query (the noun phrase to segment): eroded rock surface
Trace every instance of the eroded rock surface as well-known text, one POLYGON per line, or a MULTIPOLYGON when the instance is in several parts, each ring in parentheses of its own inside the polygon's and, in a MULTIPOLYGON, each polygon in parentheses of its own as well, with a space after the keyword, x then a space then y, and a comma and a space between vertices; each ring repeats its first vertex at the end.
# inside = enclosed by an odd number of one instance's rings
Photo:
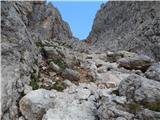
POLYGON ((148 79, 145 78, 137 75, 132 74, 134 75, 131 75, 124 80, 122 81, 121 82, 119 86, 119 91, 120 95, 122 95, 126 96, 129 101, 136 102, 144 104, 147 103, 151 103, 155 102, 160 101, 160 96, 159 98, 160 92, 160 88, 159 90, 160 83, 156 81, 148 79))
MULTIPOLYGON (((121 39, 124 50, 114 52, 108 51, 102 51, 95 46, 90 46, 84 42, 79 40, 73 36, 67 23, 63 21, 59 11, 51 4, 46 4, 45 2, 35 1, 26 2, 20 1, 4 2, 2 2, 2 17, 1 21, 2 35, 2 93, 1 102, 2 108, 1 120, 104 120, 108 119, 113 120, 156 120, 160 119, 160 102, 159 63, 153 63, 152 57, 158 59, 158 41, 155 45, 152 38, 157 42, 158 36, 158 20, 154 25, 154 29, 153 36, 147 38, 147 42, 141 41, 147 44, 141 50, 138 55, 130 50, 130 45, 134 45, 134 40, 130 43, 131 37, 125 37, 129 41, 127 45, 121 39), (129 51, 125 51, 127 47, 129 51), (148 56, 139 54, 147 54, 148 56)), ((127 6, 127 16, 130 12, 132 7, 134 12, 136 5, 141 12, 144 11, 143 7, 150 8, 152 5, 154 10, 149 13, 157 13, 158 5, 160 3, 154 2, 142 4, 144 2, 125 2, 109 2, 105 5, 102 5, 101 10, 97 14, 102 11, 101 17, 103 17, 103 11, 107 11, 107 17, 111 10, 108 10, 108 6, 118 6, 113 10, 119 10, 120 5, 123 10, 127 6)), ((96 39, 103 38, 101 36, 101 32, 96 32, 97 29, 103 29, 101 22, 96 28, 92 27, 95 33, 91 32, 91 36, 97 36, 96 39)), ((148 31, 148 26, 150 26, 153 31, 153 25, 150 19, 141 20, 144 22, 141 27, 144 29, 144 24, 148 23, 144 31, 148 31)), ((126 24, 119 27, 120 23, 116 21, 114 27, 116 32, 118 28, 122 31, 126 24)), ((114 47, 106 42, 108 47, 111 48, 115 48, 118 42, 114 43, 117 39, 113 36, 114 47)), ((116 14, 114 12, 113 22, 115 19, 119 20, 116 16, 122 14, 120 9, 116 14)), ((99 43, 101 40, 97 41, 94 41, 96 46, 103 48, 99 43)), ((148 17, 148 13, 144 12, 144 16, 139 19, 148 17)), ((159 15, 153 14, 153 20, 159 15)), ((131 30, 127 30, 125 35, 129 34, 131 30)), ((134 37, 139 40, 134 34, 130 34, 134 37)), ((104 25, 111 20, 107 20, 104 25)), ((150 32, 144 34, 146 35, 150 34, 150 32)), ((106 41, 111 39, 107 37, 106 41)), ((98 21, 99 17, 94 20, 98 21)), ((109 34, 105 34, 104 38, 109 34)), ((134 16, 139 16, 140 13, 134 16)))
POLYGON ((113 51, 124 50, 135 52, 140 54, 144 54, 156 59, 156 60, 160 60, 160 40, 159 42, 160 36, 159 37, 160 30, 160 19, 159 21, 160 13, 160 2, 158 1, 153 2, 151 1, 145 2, 147 1, 134 1, 136 2, 128 1, 121 1, 117 2, 113 1, 109 1, 108 3, 102 4, 100 9, 97 13, 93 24, 92 29, 87 39, 87 43, 94 45, 98 48, 102 49, 103 50, 109 50, 113 51))
POLYGON ((150 67, 148 69, 145 73, 146 77, 150 79, 154 79, 155 80, 160 81, 160 63, 156 63, 154 64, 150 67))

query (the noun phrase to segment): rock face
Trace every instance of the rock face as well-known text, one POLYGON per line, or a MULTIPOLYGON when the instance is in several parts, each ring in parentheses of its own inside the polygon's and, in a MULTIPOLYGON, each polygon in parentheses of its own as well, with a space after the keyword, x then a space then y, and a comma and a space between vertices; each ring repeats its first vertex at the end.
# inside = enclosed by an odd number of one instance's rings
POLYGON ((155 80, 160 81, 160 62, 158 63, 153 64, 150 68, 149 66, 149 68, 145 73, 145 74, 147 78, 155 80))
POLYGON ((17 100, 22 96, 23 90, 24 85, 30 83, 30 73, 33 72, 33 67, 32 67, 34 63, 39 60, 39 51, 36 46, 39 41, 44 39, 59 38, 63 38, 67 39, 72 36, 72 35, 68 26, 62 19, 57 9, 50 4, 45 6, 45 2, 12 2, 14 1, 9 2, 5 2, 1 2, 1 25, 2 31, 1 35, 2 39, 1 44, 2 50, 1 48, 2 58, 2 113, 4 114, 2 118, 7 120, 12 119, 16 119, 18 116, 17 100))
POLYGON ((113 1, 110 1, 105 4, 101 5, 101 9, 97 12, 93 25, 92 29, 87 39, 87 43, 95 45, 97 48, 101 48, 103 50, 110 50, 114 51, 121 50, 127 50, 141 54, 144 54, 149 56, 158 60, 160 60, 160 40, 159 42, 160 36, 160 19, 159 21, 160 13, 160 2, 146 2, 140 1, 142 2, 121 1, 117 2, 113 1))
POLYGON ((47 5, 45 5, 45 2, 32 2, 34 6, 33 5, 33 9, 30 14, 30 19, 29 23, 28 23, 32 30, 33 29, 37 34, 38 32, 38 37, 45 40, 46 39, 52 39, 56 37, 57 39, 57 37, 61 39, 65 39, 70 37, 71 39, 72 35, 72 34, 69 27, 67 23, 63 21, 59 12, 51 3, 47 5))
MULTIPOLYGON (((2 17, 1 22, 2 34, 2 53, 2 71, 1 98, 2 112, 0 116, 2 120, 109 120, 107 119, 116 120, 156 120, 160 119, 160 100, 159 63, 152 63, 152 59, 143 55, 139 55, 135 53, 123 50, 114 52, 108 51, 102 51, 93 46, 89 46, 85 43, 72 36, 72 34, 67 23, 63 21, 57 9, 51 4, 46 4, 45 2, 35 1, 25 2, 21 1, 9 2, 2 1, 2 17)), ((122 33, 123 32, 122 27, 118 25, 124 22, 122 26, 131 25, 132 18, 129 24, 125 24, 125 20, 119 22, 119 16, 125 17, 122 14, 123 9, 127 10, 126 15, 130 13, 132 8, 135 13, 135 19, 147 6, 147 12, 152 5, 153 9, 149 12, 143 13, 142 17, 144 17, 141 28, 145 24, 144 32, 149 32, 139 35, 148 35, 146 45, 141 49, 145 54, 152 50, 149 55, 156 57, 158 51, 154 42, 150 41, 153 37, 156 42, 159 34, 157 31, 159 25, 154 23, 154 31, 149 19, 155 20, 157 11, 158 2, 154 2, 142 4, 144 2, 125 2, 108 2, 108 5, 102 6, 103 9, 109 11, 107 6, 116 7, 113 15, 117 15, 118 12, 120 14, 112 20, 118 19, 113 26, 115 30, 114 34, 122 35, 121 33, 117 33, 118 27, 122 33), (152 18, 145 19, 148 14, 153 14, 152 18), (153 30, 153 35, 151 38, 149 30, 153 30), (134 10, 139 10, 140 8, 139 14, 134 10), (152 28, 148 30, 148 26, 152 28)), ((103 38, 99 31, 97 34, 96 29, 104 28, 106 24, 110 26, 106 28, 112 28, 112 22, 108 24, 109 18, 103 26, 101 23, 94 29, 96 33, 92 35, 94 36, 98 35, 97 38, 103 38)), ((130 31, 134 31, 136 29, 126 29, 124 35, 130 34, 130 31)), ((129 44, 135 45, 134 42, 130 42, 131 38, 127 37, 129 44)), ((136 18, 137 22, 137 29, 140 29, 138 23, 139 22, 136 18)), ((99 45, 100 40, 94 43, 99 45)), ((115 35, 113 43, 117 40, 115 35)), ((124 40, 122 44, 127 47, 124 40)), ((112 48, 112 44, 106 43, 112 48)))

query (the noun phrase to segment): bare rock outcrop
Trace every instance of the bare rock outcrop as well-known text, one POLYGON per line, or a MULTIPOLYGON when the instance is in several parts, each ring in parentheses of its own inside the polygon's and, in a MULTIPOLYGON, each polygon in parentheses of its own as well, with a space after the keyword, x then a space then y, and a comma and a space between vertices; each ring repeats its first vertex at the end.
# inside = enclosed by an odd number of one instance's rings
POLYGON ((135 102, 143 104, 148 103, 152 103, 160 101, 160 88, 159 90, 160 83, 156 81, 148 79, 145 78, 137 75, 132 74, 134 75, 131 75, 124 80, 122 81, 121 82, 119 86, 119 94, 127 97, 128 101, 135 102))
POLYGON ((128 1, 110 1, 106 3, 101 5, 101 9, 98 11, 94 20, 93 26, 91 31, 87 39, 87 43, 94 45, 98 48, 105 50, 117 51, 120 50, 127 50, 141 54, 144 54, 156 59, 156 60, 160 60, 160 40, 159 42, 160 36, 160 19, 159 21, 160 15, 160 2, 158 1, 152 2, 154 1, 134 1, 136 2, 128 1))
POLYGON ((149 67, 147 71, 145 73, 146 77, 150 79, 156 80, 160 82, 160 62, 156 63, 149 67))
POLYGON ((2 108, 1 119, 4 120, 105 120, 103 119, 119 120, 160 119, 160 100, 159 63, 153 63, 150 57, 159 59, 159 42, 156 41, 159 39, 159 22, 157 19, 159 7, 157 2, 109 2, 102 6, 98 13, 90 36, 91 36, 95 46, 89 46, 85 43, 72 36, 70 29, 66 22, 62 20, 60 13, 52 4, 47 4, 42 1, 13 1, 9 2, 2 1, 2 17, 1 21, 2 35, 1 49, 2 61, 2 67, 1 101, 2 108), (98 47, 106 50, 106 43, 109 49, 113 50, 126 49, 121 51, 101 51, 95 47, 98 47), (131 52, 125 50, 130 50, 131 46, 135 48, 135 45, 138 45, 137 51, 131 52), (119 42, 118 36, 125 36, 119 42), (140 54, 146 54, 151 57, 145 56, 140 54), (133 18, 132 11, 135 13, 133 18), (140 39, 137 35, 141 35, 140 39), (104 46, 101 46, 104 42, 104 46), (137 54, 133 52, 139 52, 137 54), (109 29, 107 33, 107 28, 109 29))
POLYGON ((38 47, 37 47, 40 40, 56 38, 62 39, 63 38, 67 39, 72 36, 69 28, 66 22, 63 21, 57 9, 50 4, 45 6, 45 2, 28 2, 20 1, 22 2, 6 1, 2 1, 1 4, 1 38, 2 38, 1 42, 2 68, 2 93, 2 119, 6 120, 18 118, 19 113, 17 106, 17 102, 21 97, 23 93, 25 84, 30 84, 30 78, 33 71, 33 64, 38 64, 39 60, 40 60, 39 56, 40 56, 38 47))

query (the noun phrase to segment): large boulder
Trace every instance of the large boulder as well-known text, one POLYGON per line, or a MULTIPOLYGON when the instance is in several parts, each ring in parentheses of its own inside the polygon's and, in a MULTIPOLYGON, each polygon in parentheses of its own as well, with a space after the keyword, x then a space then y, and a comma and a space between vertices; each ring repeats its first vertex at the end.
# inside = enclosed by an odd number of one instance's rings
POLYGON ((55 72, 59 73, 61 70, 61 69, 58 65, 53 62, 52 63, 51 61, 49 65, 51 69, 55 72))
POLYGON ((147 71, 146 70, 145 74, 147 78, 155 80, 160 81, 160 62, 158 63, 156 63, 149 67, 147 71))
POLYGON ((118 89, 119 90, 119 94, 127 97, 128 101, 140 103, 144 104, 148 103, 152 103, 160 101, 160 91, 159 86, 160 88, 160 83, 156 81, 145 78, 134 74, 131 75, 125 79, 121 81, 118 89))
POLYGON ((110 62, 115 62, 124 57, 134 57, 138 55, 135 53, 130 52, 126 51, 118 51, 116 52, 107 52, 107 60, 110 62))
POLYGON ((58 101, 60 102, 56 104, 58 105, 53 109, 49 109, 45 115, 44 116, 42 120, 94 120, 95 118, 92 108, 92 106, 95 110, 93 103, 91 102, 85 102, 79 103, 79 101, 71 99, 70 99, 66 98, 68 99, 61 101, 63 100, 58 101))
POLYGON ((45 55, 49 58, 59 58, 59 55, 57 51, 54 47, 50 47, 46 46, 42 49, 44 49, 45 55))
POLYGON ((160 112, 157 112, 146 109, 142 109, 144 110, 139 111, 137 115, 140 120, 159 120, 160 118, 160 112))
POLYGON ((134 118, 134 114, 127 112, 123 106, 125 105, 126 101, 125 97, 123 97, 108 95, 110 96, 104 97, 100 100, 100 106, 99 106, 97 114, 99 118, 99 120, 132 120, 134 118))
POLYGON ((20 110, 23 116, 28 120, 41 120, 43 116, 48 109, 53 107, 54 106, 53 101, 54 103, 55 96, 54 92, 49 91, 44 89, 37 89, 39 90, 32 91, 30 92, 20 100, 19 104, 20 108, 20 110))
POLYGON ((132 69, 137 70, 146 71, 149 66, 152 66, 150 65, 154 62, 153 61, 150 57, 143 55, 138 55, 140 56, 130 57, 126 57, 118 60, 119 66, 119 67, 123 67, 127 69, 132 70, 132 69))
POLYGON ((57 95, 55 99, 55 103, 54 107, 48 110, 44 115, 42 120, 95 120, 96 105, 94 101, 90 100, 91 91, 90 87, 79 85, 81 86, 72 86, 66 89, 62 92, 57 92, 57 95))

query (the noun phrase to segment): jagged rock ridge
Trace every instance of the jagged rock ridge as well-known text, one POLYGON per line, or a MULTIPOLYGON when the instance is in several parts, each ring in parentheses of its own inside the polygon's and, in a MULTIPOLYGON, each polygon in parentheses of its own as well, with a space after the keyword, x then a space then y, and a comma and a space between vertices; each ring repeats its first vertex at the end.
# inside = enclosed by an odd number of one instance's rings
POLYGON ((94 45, 103 50, 112 50, 110 51, 126 50, 134 52, 141 54, 149 55, 151 57, 157 59, 155 60, 160 60, 160 6, 160 2, 158 1, 134 1, 136 2, 128 1, 110 1, 105 4, 101 5, 101 9, 97 12, 93 25, 92 29, 87 39, 87 42, 94 45))

